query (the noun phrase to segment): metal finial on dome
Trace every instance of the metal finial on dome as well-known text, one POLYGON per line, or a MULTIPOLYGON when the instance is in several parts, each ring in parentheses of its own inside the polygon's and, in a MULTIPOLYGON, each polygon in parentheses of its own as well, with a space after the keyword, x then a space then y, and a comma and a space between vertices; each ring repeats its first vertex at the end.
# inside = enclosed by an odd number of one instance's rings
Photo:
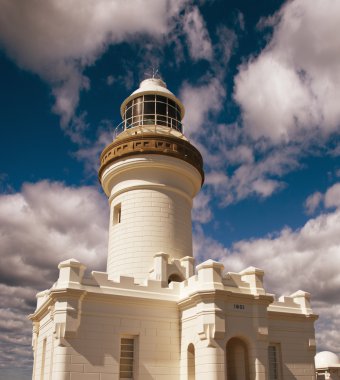
POLYGON ((152 72, 147 71, 144 75, 145 79, 161 79, 161 74, 160 76, 158 65, 157 67, 153 66, 152 67, 150 71, 152 72))
POLYGON ((153 67, 152 69, 153 73, 152 74, 152 78, 156 78, 158 74, 159 78, 160 76, 158 70, 158 68, 153 67))

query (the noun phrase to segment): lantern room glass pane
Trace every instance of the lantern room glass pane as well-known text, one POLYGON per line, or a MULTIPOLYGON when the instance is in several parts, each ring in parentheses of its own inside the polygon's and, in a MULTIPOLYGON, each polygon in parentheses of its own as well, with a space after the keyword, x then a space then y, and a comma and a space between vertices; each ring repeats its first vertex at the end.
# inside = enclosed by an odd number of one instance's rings
POLYGON ((130 119, 132 116, 132 107, 130 106, 131 107, 127 108, 125 116, 126 119, 130 119))
POLYGON ((135 99, 134 98, 133 105, 133 114, 134 116, 141 115, 143 112, 143 101, 142 97, 140 97, 135 99))
POLYGON ((158 102, 156 104, 156 114, 159 115, 165 115, 167 114, 166 110, 167 106, 166 103, 162 103, 158 102))
POLYGON ((167 103, 167 98, 163 96, 157 95, 156 97, 156 101, 159 102, 167 103))
POLYGON ((168 104, 175 108, 176 106, 176 104, 173 100, 169 99, 168 100, 168 104))
POLYGON ((155 95, 151 94, 153 95, 144 95, 144 101, 155 101, 155 95))
POLYGON ((166 116, 156 115, 157 117, 157 124, 160 125, 164 126, 168 126, 167 118, 166 116))
POLYGON ((155 103, 153 102, 145 102, 144 105, 144 115, 156 114, 155 113, 155 103))
POLYGON ((143 122, 144 125, 155 125, 155 115, 144 115, 143 122))
POLYGON ((168 116, 174 119, 177 119, 176 110, 175 108, 170 105, 168 107, 168 116))

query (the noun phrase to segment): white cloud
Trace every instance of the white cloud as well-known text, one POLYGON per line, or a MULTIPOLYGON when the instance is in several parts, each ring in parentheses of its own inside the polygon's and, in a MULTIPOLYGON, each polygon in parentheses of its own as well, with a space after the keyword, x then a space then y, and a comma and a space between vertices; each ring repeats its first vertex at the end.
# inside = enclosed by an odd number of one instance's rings
POLYGON ((31 322, 27 319, 27 315, 32 311, 32 305, 35 300, 35 290, 27 287, 23 287, 7 286, 0 283, 0 299, 1 303, 0 314, 0 369, 16 366, 20 359, 20 369, 29 369, 31 372, 32 366, 31 334, 32 328, 31 322))
POLYGON ((131 90, 132 87, 134 82, 134 72, 131 70, 127 70, 125 74, 123 75, 116 76, 112 75, 108 75, 106 79, 106 82, 108 86, 111 86, 115 84, 116 83, 118 83, 124 86, 127 90, 131 90))
POLYGON ((271 41, 258 57, 252 58, 245 64, 241 66, 235 80, 234 97, 241 106, 245 125, 249 134, 255 138, 263 136, 274 142, 311 139, 319 131, 324 137, 339 130, 340 120, 340 111, 337 100, 340 96, 340 34, 335 32, 340 22, 340 3, 332 0, 295 0, 285 4, 276 16, 270 19, 270 23, 274 25, 274 31, 271 41))
POLYGON ((327 350, 340 354, 339 324, 340 316, 340 308, 338 302, 334 303, 320 302, 313 302, 315 310, 320 316, 316 326, 317 347, 318 351, 322 351, 327 350))
POLYGON ((323 204, 325 208, 340 208, 340 183, 335 183, 323 194, 319 192, 316 192, 312 194, 306 199, 305 206, 307 213, 311 214, 314 213, 317 208, 322 204, 323 204))
POLYGON ((189 10, 188 10, 184 16, 183 23, 183 27, 186 34, 188 45, 190 55, 192 59, 197 60, 202 59, 211 60, 213 55, 212 44, 202 16, 197 7, 193 7, 189 10))
MULTIPOLYGON (((34 311, 36 304, 35 296, 37 292, 51 286, 57 278, 57 265, 60 261, 73 257, 85 263, 91 270, 95 269, 104 270, 107 254, 107 237, 108 209, 107 202, 94 187, 67 187, 61 183, 43 181, 33 184, 24 184, 21 192, 17 193, 0 195, 0 251, 1 255, 0 278, 0 368, 14 368, 20 361, 20 368, 30 373, 32 366, 31 335, 31 322, 27 320, 27 315, 34 311)), ((12 378, 9 373, 6 378, 12 378)))
POLYGON ((313 214, 315 211, 319 206, 323 199, 323 194, 322 194, 319 192, 315 192, 308 197, 305 202, 305 206, 307 214, 313 214))
POLYGON ((229 251, 220 243, 212 238, 205 235, 203 230, 200 225, 196 224, 194 227, 193 240, 193 247, 194 255, 196 260, 196 264, 205 260, 210 259, 216 260, 220 260, 228 255, 229 251))
MULTIPOLYGON (((256 196, 262 198, 266 198, 270 196, 275 192, 280 190, 286 185, 280 178, 286 173, 298 167, 298 163, 296 158, 297 154, 295 147, 291 147, 283 149, 279 149, 267 152, 256 160, 252 160, 252 156, 255 152, 248 152, 246 156, 248 158, 235 169, 230 176, 226 187, 220 192, 225 194, 224 200, 221 200, 221 204, 226 205, 252 196, 256 196)), ((228 160, 228 155, 226 155, 226 160, 228 160)))
POLYGON ((49 0, 45 1, 35 0, 22 1, 18 0, 0 0, 0 43, 5 49, 8 55, 21 67, 36 73, 44 80, 51 84, 55 98, 54 111, 60 115, 64 128, 72 118, 79 101, 79 91, 90 88, 89 79, 83 75, 84 68, 94 63, 97 58, 105 51, 110 44, 114 44, 135 39, 142 34, 147 34, 156 38, 164 37, 171 26, 171 21, 178 13, 186 0, 169 1, 163 0, 132 0, 128 2, 121 0, 92 0, 88 1, 76 0, 71 2, 67 0, 49 0))
POLYGON ((75 152, 75 157, 84 163, 85 167, 86 174, 90 176, 97 175, 98 170, 99 166, 99 158, 101 153, 106 146, 113 141, 114 133, 114 128, 111 122, 107 120, 103 120, 100 127, 98 128, 97 135, 95 142, 89 142, 85 144, 82 144, 80 148, 75 152))
POLYGON ((220 81, 216 78, 207 78, 209 79, 202 84, 192 85, 186 82, 182 86, 180 93, 180 97, 186 108, 186 113, 183 121, 185 126, 185 132, 186 136, 190 137, 197 133, 208 134, 210 130, 204 130, 203 126, 210 114, 215 114, 221 111, 225 97, 225 90, 220 81))
POLYGON ((2 259, 7 264, 0 267, 0 273, 3 282, 10 285, 25 284, 37 286, 46 285, 46 279, 51 277, 51 273, 55 274, 56 267, 59 262, 67 258, 74 257, 92 267, 103 268, 106 258, 107 234, 107 204, 94 187, 69 188, 60 183, 52 183, 43 181, 35 184, 24 184, 21 193, 9 194, 0 196, 0 223, 1 231, 0 248, 2 259))
POLYGON ((212 216, 212 212, 209 203, 211 200, 211 196, 206 193, 202 191, 195 197, 193 205, 192 219, 194 222, 205 223, 209 222, 211 220, 212 216))
POLYGON ((281 231, 278 236, 239 242, 234 245, 230 255, 224 260, 227 270, 238 271, 247 266, 252 265, 262 268, 267 271, 266 282, 268 287, 278 293, 284 292, 289 293, 301 288, 312 293, 316 299, 329 301, 334 300, 340 301, 339 297, 340 279, 338 273, 338 269, 340 262, 340 236, 339 232, 340 224, 340 209, 335 212, 321 215, 308 221, 301 230, 293 231, 286 228, 281 231), (289 278, 289 283, 285 280, 289 278))
POLYGON ((332 207, 340 207, 340 183, 338 183, 329 188, 325 194, 325 200, 324 198, 325 207, 329 208, 332 207))

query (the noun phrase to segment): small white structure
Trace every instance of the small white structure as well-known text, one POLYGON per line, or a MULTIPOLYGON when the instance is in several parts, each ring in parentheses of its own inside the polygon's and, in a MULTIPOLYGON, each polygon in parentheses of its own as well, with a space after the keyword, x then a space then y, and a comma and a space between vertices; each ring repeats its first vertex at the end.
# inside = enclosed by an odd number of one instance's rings
POLYGON ((317 376, 317 380, 340 380, 340 362, 339 358, 335 353, 327 351, 323 351, 316 354, 315 359, 315 364, 317 376))
POLYGON ((271 380, 315 380, 314 356, 315 352, 314 323, 317 317, 311 310, 309 293, 301 291, 275 300, 274 295, 267 293, 263 286, 264 271, 251 266, 239 273, 225 272, 222 264, 209 259, 195 267, 192 252, 191 211, 193 199, 204 181, 203 162, 200 153, 183 135, 181 120, 184 114, 184 107, 160 79, 151 78, 142 82, 140 88, 124 101, 121 108, 122 130, 102 152, 99 178, 110 203, 109 242, 107 272, 94 272, 84 277, 85 266, 73 258, 59 264, 59 278, 51 288, 37 295, 38 302, 36 311, 30 317, 33 323, 34 380, 87 380, 150 379, 165 380, 188 379, 271 380))

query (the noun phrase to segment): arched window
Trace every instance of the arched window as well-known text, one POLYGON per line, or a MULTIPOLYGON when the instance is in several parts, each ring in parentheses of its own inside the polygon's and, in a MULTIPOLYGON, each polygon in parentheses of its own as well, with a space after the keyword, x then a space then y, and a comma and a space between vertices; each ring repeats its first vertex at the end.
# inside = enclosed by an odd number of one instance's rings
POLYGON ((187 351, 187 364, 188 380, 195 380, 195 349, 193 344, 189 344, 187 351))
POLYGON ((249 366, 248 349, 246 343, 242 339, 238 338, 233 338, 228 341, 226 350, 226 354, 227 372, 226 379, 231 380, 250 380, 249 371, 249 366))

